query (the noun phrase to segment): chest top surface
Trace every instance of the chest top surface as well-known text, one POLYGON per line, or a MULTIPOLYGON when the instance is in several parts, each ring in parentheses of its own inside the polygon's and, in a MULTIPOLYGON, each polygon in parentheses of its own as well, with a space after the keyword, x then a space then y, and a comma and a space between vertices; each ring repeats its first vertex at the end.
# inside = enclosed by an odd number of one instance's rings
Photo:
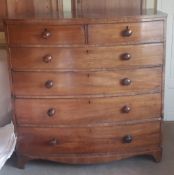
POLYGON ((144 21, 161 20, 166 18, 168 16, 164 13, 159 11, 152 10, 152 9, 136 11, 132 10, 126 10, 122 11, 116 10, 109 10, 105 9, 105 10, 100 9, 100 10, 82 11, 84 10, 76 11, 72 10, 68 11, 63 11, 61 15, 58 13, 37 14, 23 15, 14 15, 10 17, 10 16, 4 19, 5 23, 21 22, 30 23, 35 23, 42 22, 56 24, 72 24, 101 23, 106 23, 123 22, 128 21, 133 22, 140 21, 144 21))

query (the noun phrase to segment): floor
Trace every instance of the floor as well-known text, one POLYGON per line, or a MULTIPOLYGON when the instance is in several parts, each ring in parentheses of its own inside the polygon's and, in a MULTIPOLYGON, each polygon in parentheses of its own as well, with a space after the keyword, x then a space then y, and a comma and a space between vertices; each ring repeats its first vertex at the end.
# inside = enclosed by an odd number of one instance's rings
POLYGON ((150 158, 152 157, 141 157, 131 158, 126 160, 116 161, 111 163, 98 165, 82 166, 63 165, 45 161, 34 161, 29 163, 24 170, 17 169, 15 166, 16 157, 14 155, 7 163, 0 172, 0 175, 56 175, 174 175, 174 123, 165 123, 164 126, 164 152, 163 159, 161 163, 156 163, 150 158))

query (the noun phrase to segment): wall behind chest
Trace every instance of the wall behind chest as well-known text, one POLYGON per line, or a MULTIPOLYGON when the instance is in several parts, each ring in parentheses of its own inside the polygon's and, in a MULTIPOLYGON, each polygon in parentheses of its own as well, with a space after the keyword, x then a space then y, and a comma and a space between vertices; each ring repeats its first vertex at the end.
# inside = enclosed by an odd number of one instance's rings
POLYGON ((168 13, 167 30, 167 36, 166 55, 166 76, 165 95, 165 119, 171 121, 169 120, 173 120, 174 122, 174 106, 173 108, 174 100, 174 1, 172 0, 158 0, 158 9, 168 13))

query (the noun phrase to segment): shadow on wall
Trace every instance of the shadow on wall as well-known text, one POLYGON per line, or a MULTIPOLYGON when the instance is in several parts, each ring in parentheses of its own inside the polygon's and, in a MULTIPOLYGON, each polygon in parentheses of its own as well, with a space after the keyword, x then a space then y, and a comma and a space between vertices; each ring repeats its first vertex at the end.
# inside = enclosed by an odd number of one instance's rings
POLYGON ((7 59, 7 54, 5 49, 1 49, 0 47, 0 127, 1 127, 7 124, 11 121, 11 106, 10 89, 9 76, 8 72, 7 59))

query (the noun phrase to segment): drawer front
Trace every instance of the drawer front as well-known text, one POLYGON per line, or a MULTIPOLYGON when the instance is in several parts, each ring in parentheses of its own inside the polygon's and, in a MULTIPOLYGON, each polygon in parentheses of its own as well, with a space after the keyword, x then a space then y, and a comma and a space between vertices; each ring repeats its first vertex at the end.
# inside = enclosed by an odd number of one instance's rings
POLYGON ((40 45, 55 44, 61 45, 76 44, 84 44, 85 42, 85 40, 84 27, 80 25, 64 26, 54 26, 38 25, 34 25, 22 24, 20 25, 10 25, 8 26, 9 44, 16 44, 20 45, 25 44, 36 44, 40 45))
POLYGON ((93 48, 95 47, 83 48, 45 48, 10 48, 12 68, 17 70, 18 69, 94 69, 111 68, 120 67, 141 66, 158 65, 162 65, 163 59, 163 44, 152 44, 150 45, 140 45, 134 46, 134 45, 118 47, 99 47, 93 48))
POLYGON ((151 22, 133 23, 129 23, 109 24, 105 24, 89 25, 89 44, 108 44, 119 43, 117 44, 126 43, 139 43, 160 42, 164 40, 164 36, 163 34, 164 32, 163 21, 154 21, 156 22, 151 22))
POLYGON ((130 69, 126 70, 110 71, 106 71, 88 72, 84 71, 80 72, 24 72, 13 72, 12 77, 13 75, 13 80, 14 92, 16 96, 28 96, 32 95, 45 96, 49 95, 54 96, 56 95, 61 96, 92 95, 121 94, 140 93, 159 90, 157 91, 161 90, 161 78, 162 68, 149 68, 147 69, 133 69, 135 70, 130 69))
POLYGON ((133 152, 143 148, 155 147, 160 146, 160 122, 149 123, 132 125, 124 125, 99 127, 91 128, 92 127, 86 128, 72 128, 68 127, 66 128, 62 127, 58 128, 18 128, 18 142, 17 149, 21 151, 19 152, 24 154, 31 153, 35 155, 42 154, 42 155, 47 154, 67 154, 90 153, 107 153, 116 152, 118 153, 133 152))
POLYGON ((161 118, 161 94, 150 94, 148 95, 131 96, 123 97, 103 98, 81 99, 17 99, 15 102, 15 113, 17 122, 20 126, 24 125, 55 126, 65 125, 72 126, 85 126, 86 124, 91 125, 106 123, 121 122, 137 120, 142 120, 156 118, 161 118))

